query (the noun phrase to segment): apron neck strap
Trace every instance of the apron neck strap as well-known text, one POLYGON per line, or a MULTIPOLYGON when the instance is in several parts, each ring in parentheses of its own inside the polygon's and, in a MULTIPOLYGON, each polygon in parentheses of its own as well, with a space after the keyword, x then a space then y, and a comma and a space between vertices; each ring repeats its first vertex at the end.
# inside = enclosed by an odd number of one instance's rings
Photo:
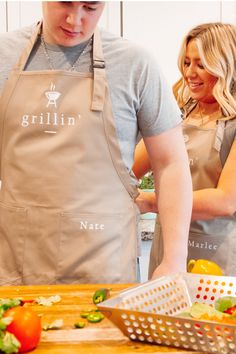
POLYGON ((93 87, 93 95, 92 99, 91 110, 98 111, 102 111, 104 106, 106 89, 105 68, 105 64, 101 41, 100 32, 98 28, 96 28, 94 33, 93 40, 93 72, 94 76, 93 87))
MULTIPOLYGON (((98 111, 102 111, 104 106, 106 89, 105 68, 105 64, 100 35, 100 32, 98 28, 96 28, 93 38, 93 62, 92 60, 94 77, 93 84, 93 92, 92 97, 91 110, 98 111)), ((18 61, 14 66, 13 71, 22 71, 25 67, 28 59, 38 37, 41 33, 42 27, 42 20, 37 25, 26 47, 23 51, 18 61)))
POLYGON ((38 22, 34 31, 30 39, 27 44, 26 48, 23 51, 18 61, 15 65, 13 69, 13 70, 17 71, 21 71, 24 70, 25 67, 28 59, 36 41, 41 32, 42 25, 42 21, 38 22))
POLYGON ((220 152, 223 141, 224 134, 225 128, 225 121, 223 120, 218 120, 218 123, 216 128, 216 132, 214 144, 214 148, 219 152, 220 152))

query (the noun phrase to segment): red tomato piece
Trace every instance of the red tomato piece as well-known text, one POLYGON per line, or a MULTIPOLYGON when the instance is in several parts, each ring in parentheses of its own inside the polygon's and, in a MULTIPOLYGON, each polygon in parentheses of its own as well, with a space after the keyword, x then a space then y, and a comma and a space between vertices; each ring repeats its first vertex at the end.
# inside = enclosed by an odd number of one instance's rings
POLYGON ((22 299, 21 301, 21 305, 24 306, 26 304, 32 304, 36 301, 32 299, 22 299))
POLYGON ((232 306, 234 307, 228 308, 227 310, 223 311, 228 314, 233 315, 236 311, 236 306, 232 306))
POLYGON ((27 352, 35 348, 38 344, 40 340, 41 330, 41 320, 37 314, 31 309, 27 307, 18 306, 12 308, 8 310, 4 313, 4 317, 12 317, 13 321, 7 326, 7 331, 15 335, 15 337, 20 341, 21 345, 19 349, 19 353, 27 352))

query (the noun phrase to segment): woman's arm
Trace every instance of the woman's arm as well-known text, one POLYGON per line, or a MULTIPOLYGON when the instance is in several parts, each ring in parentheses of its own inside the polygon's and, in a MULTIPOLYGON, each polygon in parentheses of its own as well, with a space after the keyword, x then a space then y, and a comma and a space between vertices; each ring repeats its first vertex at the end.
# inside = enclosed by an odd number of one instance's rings
POLYGON ((236 211, 236 141, 234 141, 231 149, 225 164, 221 173, 217 188, 201 189, 203 190, 194 191, 193 208, 192 216, 192 220, 196 220, 200 219, 205 220, 212 219, 216 217, 227 216, 233 215, 236 211))
MULTIPOLYGON (((135 175, 138 179, 141 179, 147 172, 151 171, 151 164, 143 139, 141 139, 139 143, 137 145, 135 151, 134 164, 132 169, 135 175)), ((136 200, 136 204, 137 204, 141 213, 153 212, 157 212, 157 205, 156 194, 153 192, 145 192, 141 190, 140 189, 140 193, 136 200)))
POLYGON ((135 150, 134 163, 133 167, 132 169, 135 175, 138 179, 142 178, 147 172, 151 170, 151 165, 149 157, 143 140, 142 138, 139 143, 137 145, 135 150))
MULTIPOLYGON (((210 188, 198 190, 193 192, 193 200, 192 221, 197 220, 208 220, 216 217, 229 216, 236 212, 236 145, 236 141, 234 141, 229 155, 223 169, 218 183, 217 188, 210 188)), ((155 193, 148 193, 142 192, 137 201, 137 203, 142 213, 149 212, 158 212, 155 193)), ((139 163, 144 163, 145 155, 142 151, 142 158, 139 163)), ((144 144, 140 145, 138 150, 145 149, 144 144)), ((140 151, 137 153, 137 157, 141 156, 140 151)), ((137 165, 138 158, 135 164, 137 165)), ((135 170, 138 170, 137 166, 135 170)))

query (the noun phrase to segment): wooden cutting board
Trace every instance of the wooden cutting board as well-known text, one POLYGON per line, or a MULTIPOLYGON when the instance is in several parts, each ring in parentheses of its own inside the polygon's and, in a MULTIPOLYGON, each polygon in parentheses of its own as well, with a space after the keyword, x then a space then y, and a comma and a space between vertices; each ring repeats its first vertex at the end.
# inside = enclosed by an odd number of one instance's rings
POLYGON ((129 354, 133 353, 167 353, 174 352, 180 354, 188 353, 197 354, 204 354, 199 352, 184 351, 179 349, 131 341, 114 325, 106 318, 102 322, 93 324, 89 323, 85 320, 86 326, 81 329, 73 329, 74 323, 83 320, 80 316, 81 311, 95 308, 92 299, 94 292, 101 287, 105 287, 110 289, 111 296, 115 296, 121 291, 131 286, 131 284, 98 284, 94 285, 88 284, 80 285, 67 285, 33 286, 4 286, 0 287, 0 298, 20 297, 24 299, 34 299, 39 296, 48 297, 54 295, 61 295, 61 301, 48 307, 34 304, 29 304, 41 317, 42 321, 42 325, 47 324, 57 319, 63 319, 64 323, 62 329, 56 330, 42 331, 40 344, 32 353, 39 354, 97 354, 112 354, 117 353, 121 354, 125 353, 129 354))

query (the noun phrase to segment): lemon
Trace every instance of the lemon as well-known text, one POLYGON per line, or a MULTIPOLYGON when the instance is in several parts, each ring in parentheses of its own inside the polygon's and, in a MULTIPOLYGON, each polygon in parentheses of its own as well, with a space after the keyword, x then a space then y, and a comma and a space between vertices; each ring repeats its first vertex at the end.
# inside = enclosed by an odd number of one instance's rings
POLYGON ((187 271, 191 273, 200 274, 215 275, 222 276, 223 274, 222 270, 221 269, 217 264, 212 261, 204 259, 197 259, 199 260, 190 259, 187 266, 187 271))

